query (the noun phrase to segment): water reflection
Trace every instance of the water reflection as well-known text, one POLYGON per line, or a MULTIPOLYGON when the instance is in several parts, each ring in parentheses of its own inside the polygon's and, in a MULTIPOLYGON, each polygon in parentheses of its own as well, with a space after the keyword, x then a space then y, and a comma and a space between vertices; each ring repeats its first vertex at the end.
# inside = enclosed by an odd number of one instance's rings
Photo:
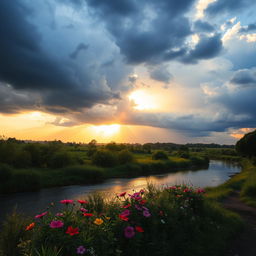
POLYGON ((114 195, 124 191, 130 192, 139 190, 146 187, 148 183, 152 183, 158 186, 166 186, 184 183, 198 187, 216 186, 228 180, 230 176, 240 171, 240 167, 233 164, 221 161, 211 161, 208 169, 206 169, 195 171, 186 171, 152 176, 127 179, 110 179, 101 184, 81 186, 69 186, 46 189, 36 192, 17 193, 12 195, 4 195, 0 196, 1 203, 0 220, 2 220, 6 214, 10 213, 15 205, 17 206, 17 210, 26 214, 33 215, 45 210, 49 203, 54 202, 58 202, 63 199, 84 199, 89 193, 96 192, 100 192, 104 193, 106 197, 113 197, 114 195))

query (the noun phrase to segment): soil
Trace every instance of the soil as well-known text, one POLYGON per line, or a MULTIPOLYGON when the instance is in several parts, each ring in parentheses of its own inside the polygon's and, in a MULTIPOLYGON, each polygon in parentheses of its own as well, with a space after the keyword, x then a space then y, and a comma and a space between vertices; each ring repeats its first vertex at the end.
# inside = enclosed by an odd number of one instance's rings
POLYGON ((256 256, 256 208, 251 207, 239 200, 239 193, 235 191, 235 193, 228 197, 222 202, 224 207, 233 211, 237 213, 241 216, 245 223, 245 227, 236 238, 232 241, 227 250, 224 256, 256 256))

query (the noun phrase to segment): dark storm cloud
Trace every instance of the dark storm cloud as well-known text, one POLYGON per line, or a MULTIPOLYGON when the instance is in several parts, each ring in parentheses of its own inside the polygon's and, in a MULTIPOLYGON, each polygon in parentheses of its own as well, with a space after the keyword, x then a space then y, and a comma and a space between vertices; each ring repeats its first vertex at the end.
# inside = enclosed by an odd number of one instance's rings
POLYGON ((76 59, 80 52, 88 49, 89 45, 85 45, 84 43, 80 43, 76 48, 70 55, 71 60, 72 59, 76 59))
POLYGON ((32 93, 26 93, 16 92, 11 86, 6 84, 0 83, 0 112, 5 113, 14 113, 21 112, 25 110, 29 110, 34 109, 32 110, 38 109, 40 108, 40 104, 39 97, 32 93))
POLYGON ((213 26, 209 23, 205 21, 199 20, 197 20, 194 24, 194 30, 200 32, 212 32, 216 29, 213 28, 215 27, 213 26))
POLYGON ((223 48, 223 47, 220 34, 215 34, 214 36, 210 36, 210 37, 201 35, 199 42, 196 45, 194 49, 189 51, 189 53, 181 60, 185 63, 196 63, 198 59, 199 60, 204 59, 209 59, 218 56, 221 52, 223 48))
POLYGON ((239 32, 244 33, 252 31, 255 31, 256 29, 256 23, 252 23, 247 26, 243 27, 239 30, 239 32))
MULTIPOLYGON (((17 90, 17 94, 28 94, 32 92, 40 94, 41 102, 42 106, 49 104, 49 107, 56 106, 56 111, 65 109, 78 109, 84 107, 90 107, 97 103, 107 102, 112 99, 117 99, 116 94, 111 92, 104 83, 99 82, 101 79, 98 74, 92 72, 93 67, 87 66, 83 66, 84 70, 74 61, 80 52, 85 50, 89 47, 82 43, 78 45, 76 49, 70 56, 73 60, 62 58, 64 48, 58 46, 58 54, 53 54, 43 47, 43 35, 47 39, 47 35, 40 34, 38 28, 27 20, 32 20, 33 7, 29 8, 22 2, 18 0, 9 1, 3 0, 0 3, 0 32, 1 36, 0 41, 0 82, 10 84, 13 90, 17 90)), ((6 108, 2 106, 1 111, 6 112, 6 108)), ((21 102, 21 106, 26 106, 19 100, 16 102, 21 102)), ((13 108, 9 104, 9 109, 13 108)), ((75 0, 74 3, 79 3, 75 0)))
MULTIPOLYGON (((159 62, 164 59, 168 58, 170 59, 178 47, 179 49, 185 42, 186 37, 191 34, 191 30, 188 18, 184 16, 195 1, 194 0, 176 1, 169 1, 165 0, 155 1, 152 0, 148 1, 143 0, 139 1, 124 1, 120 2, 119 0, 112 1, 94 0, 87 0, 87 4, 92 7, 106 25, 107 28, 114 37, 116 43, 120 49, 121 53, 125 56, 128 63, 136 64, 148 62, 149 63, 159 62)), ((178 51, 177 53, 182 53, 178 51)))
POLYGON ((157 67, 151 70, 149 70, 150 74, 150 77, 155 80, 166 83, 169 83, 173 78, 172 74, 168 71, 167 67, 163 66, 157 66, 157 67))
POLYGON ((235 73, 230 82, 234 84, 245 86, 252 86, 256 87, 256 70, 254 69, 252 70, 246 69, 242 70, 240 70, 235 73))
POLYGON ((207 13, 211 15, 216 15, 220 13, 235 11, 240 11, 241 9, 246 7, 253 3, 253 1, 251 0, 218 0, 208 5, 207 9, 205 10, 206 12, 207 13))

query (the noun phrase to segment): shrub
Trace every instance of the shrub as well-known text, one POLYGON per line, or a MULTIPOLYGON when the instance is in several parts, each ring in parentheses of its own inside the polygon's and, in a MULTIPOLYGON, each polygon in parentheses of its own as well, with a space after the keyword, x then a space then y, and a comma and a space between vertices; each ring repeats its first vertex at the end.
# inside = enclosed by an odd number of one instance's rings
POLYGON ((55 152, 50 161, 50 167, 56 168, 60 168, 65 167, 71 165, 75 163, 75 159, 74 158, 70 153, 63 151, 59 152, 55 152))
POLYGON ((167 160, 168 159, 168 155, 163 151, 157 151, 153 153, 152 158, 152 159, 157 160, 167 160))
POLYGON ((11 167, 5 164, 0 164, 0 179, 2 183, 4 183, 8 181, 12 176, 12 171, 11 167))
POLYGON ((115 166, 118 162, 117 156, 116 154, 106 150, 99 150, 93 155, 92 160, 93 164, 104 167, 110 167, 115 166))
POLYGON ((118 154, 118 160, 119 164, 125 164, 130 163, 134 161, 134 157, 132 153, 130 151, 126 150, 121 150, 118 154))

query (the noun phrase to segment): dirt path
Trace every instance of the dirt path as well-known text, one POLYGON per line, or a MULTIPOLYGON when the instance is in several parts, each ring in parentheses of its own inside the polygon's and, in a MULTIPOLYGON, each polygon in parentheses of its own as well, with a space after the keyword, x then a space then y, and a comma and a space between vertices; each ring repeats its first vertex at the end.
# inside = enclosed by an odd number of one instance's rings
POLYGON ((240 194, 236 193, 231 196, 230 196, 223 201, 223 205, 224 207, 233 211, 239 214, 243 219, 245 223, 245 227, 237 237, 232 242, 225 255, 226 256, 256 256, 256 208, 255 208, 248 206, 239 200, 239 195, 240 194))

